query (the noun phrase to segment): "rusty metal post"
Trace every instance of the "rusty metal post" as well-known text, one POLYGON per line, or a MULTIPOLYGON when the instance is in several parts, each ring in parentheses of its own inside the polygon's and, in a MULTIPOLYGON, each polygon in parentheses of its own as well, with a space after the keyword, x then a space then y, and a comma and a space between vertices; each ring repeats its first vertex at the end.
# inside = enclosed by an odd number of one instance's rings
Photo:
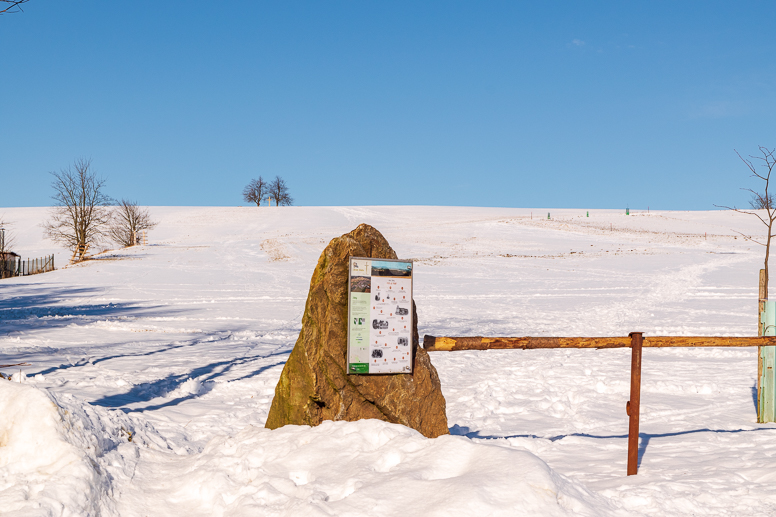
POLYGON ((638 468, 639 428, 640 398, 641 373, 642 351, 642 332, 632 332, 628 335, 631 339, 632 356, 631 369, 631 380, 630 399, 625 407, 629 418, 628 450, 627 471, 628 476, 637 474, 638 468))

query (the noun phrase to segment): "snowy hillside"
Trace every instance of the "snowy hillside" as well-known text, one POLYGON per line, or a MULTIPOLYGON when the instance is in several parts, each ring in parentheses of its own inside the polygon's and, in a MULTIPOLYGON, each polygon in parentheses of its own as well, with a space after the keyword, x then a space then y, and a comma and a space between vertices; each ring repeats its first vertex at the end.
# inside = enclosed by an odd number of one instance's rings
POLYGON ((263 207, 217 208, 151 207, 159 226, 149 233, 149 245, 103 253, 94 260, 64 269, 69 255, 41 236, 44 208, 0 208, 16 237, 16 250, 27 259, 56 252, 57 272, 0 281, 0 363, 30 362, 30 367, 2 370, 19 382, 0 382, 0 511, 5 515, 191 515, 773 515, 776 511, 776 424, 756 424, 754 394, 757 352, 745 349, 644 349, 640 475, 625 477, 630 350, 469 351, 431 354, 441 379, 452 436, 429 440, 404 427, 373 421, 326 423, 316 428, 263 429, 277 380, 298 333, 311 273, 327 241, 367 222, 382 232, 400 257, 415 259, 415 296, 420 334, 508 336, 623 336, 634 330, 650 335, 756 335, 757 277, 764 251, 735 232, 762 233, 756 219, 728 212, 638 212, 567 210, 547 210, 443 207, 263 207))

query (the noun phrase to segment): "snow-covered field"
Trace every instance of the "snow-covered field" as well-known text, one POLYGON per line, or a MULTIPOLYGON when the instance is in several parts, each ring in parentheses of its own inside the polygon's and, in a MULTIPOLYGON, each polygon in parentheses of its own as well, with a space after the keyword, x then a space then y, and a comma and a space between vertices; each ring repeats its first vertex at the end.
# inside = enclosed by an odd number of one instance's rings
MULTIPOLYGON (((415 291, 420 333, 433 335, 540 336, 622 336, 636 330, 651 335, 756 335, 757 277, 764 251, 735 233, 762 233, 756 219, 728 212, 639 212, 567 210, 546 210, 439 207, 266 207, 215 208, 151 207, 159 226, 149 233, 149 246, 103 253, 97 260, 45 274, 0 281, 0 363, 30 362, 30 367, 3 370, 18 382, 0 382, 0 514, 24 516, 95 515, 150 516, 275 515, 776 515, 776 424, 756 424, 754 393, 757 352, 747 349, 644 349, 639 476, 625 477, 630 350, 473 351, 431 354, 440 375, 452 435, 431 440, 401 426, 374 421, 328 422, 316 428, 291 426, 273 431, 263 429, 277 379, 297 336, 312 269, 327 242, 365 222, 381 230, 401 258, 415 259, 415 291)), ((16 235, 17 251, 29 258, 56 252, 57 266, 65 266, 69 255, 41 237, 45 208, 0 208, 16 235)))

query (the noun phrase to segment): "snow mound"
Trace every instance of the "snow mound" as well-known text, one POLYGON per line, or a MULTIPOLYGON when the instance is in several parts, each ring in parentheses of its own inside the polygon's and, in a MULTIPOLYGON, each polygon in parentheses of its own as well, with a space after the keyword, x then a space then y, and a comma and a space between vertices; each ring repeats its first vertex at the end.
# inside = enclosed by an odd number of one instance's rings
POLYGON ((424 515, 486 515, 601 516, 617 514, 608 501, 551 470, 542 460, 527 451, 509 447, 476 443, 462 436, 444 436, 431 440, 404 426, 373 420, 354 422, 325 422, 317 427, 289 426, 273 431, 251 425, 232 435, 213 438, 200 453, 187 454, 166 445, 152 427, 147 427, 121 412, 96 408, 66 395, 56 398, 48 392, 29 385, 3 381, 0 385, 0 507, 4 516, 52 516, 143 515, 168 516, 313 515, 424 515))
POLYGON ((47 391, 28 385, 0 380, 0 513, 4 516, 23 516, 27 517, 116 515, 112 482, 115 474, 133 468, 137 449, 141 447, 171 450, 151 425, 137 420, 121 412, 96 408, 67 394, 55 397, 47 391), (117 459, 121 460, 118 467, 114 466, 117 459))
POLYGON ((481 515, 603 516, 618 514, 607 501, 555 472, 530 452, 513 448, 475 443, 465 437, 450 436, 428 439, 406 427, 374 420, 355 422, 325 422, 318 427, 288 426, 272 431, 251 425, 231 436, 222 436, 211 440, 201 453, 183 456, 142 449, 140 462, 132 481, 134 494, 123 493, 121 515, 145 515, 148 510, 157 515, 219 516, 264 515, 339 515, 344 516, 421 515, 426 516, 481 515))
POLYGON ((95 451, 81 422, 69 412, 59 407, 46 392, 23 384, 1 381, 0 386, 0 506, 4 515, 44 516, 99 515, 109 486, 105 476, 94 461, 95 451))

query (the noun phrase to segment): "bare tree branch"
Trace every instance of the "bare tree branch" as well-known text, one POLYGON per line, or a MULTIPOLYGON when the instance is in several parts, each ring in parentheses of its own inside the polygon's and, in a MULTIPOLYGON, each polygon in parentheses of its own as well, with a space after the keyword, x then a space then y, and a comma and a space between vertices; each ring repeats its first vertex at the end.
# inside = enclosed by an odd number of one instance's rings
POLYGON ((144 230, 152 229, 158 222, 152 221, 147 208, 141 208, 135 202, 122 199, 113 209, 107 234, 110 239, 117 244, 123 247, 135 246, 138 242, 138 233, 144 230))
POLYGON ((258 207, 268 192, 268 185, 260 175, 257 179, 252 179, 243 191, 243 197, 246 202, 255 203, 258 207))
POLYGON ((268 185, 268 196, 274 199, 278 206, 289 206, 293 204, 293 199, 288 192, 288 188, 284 180, 277 175, 274 180, 268 185))
POLYGON ((8 14, 23 11, 23 10, 20 6, 30 0, 0 0, 0 15, 8 13, 8 14))
POLYGON ((739 231, 735 230, 733 230, 734 232, 739 234, 740 235, 744 238, 744 240, 753 242, 759 245, 766 246, 766 243, 761 242, 751 236, 745 234, 739 231))
POLYGON ((100 243, 110 219, 110 212, 107 207, 112 201, 103 191, 105 180, 97 177, 91 169, 91 160, 82 158, 74 161, 73 166, 50 174, 55 177, 52 183, 55 193, 52 197, 55 202, 48 221, 43 224, 46 236, 72 250, 76 250, 83 246, 93 246, 100 243))
POLYGON ((770 187, 769 183, 771 175, 776 165, 775 149, 770 149, 763 146, 758 146, 761 156, 750 155, 748 159, 743 157, 737 150, 736 153, 749 170, 752 176, 764 182, 764 188, 761 192, 750 188, 743 189, 752 195, 750 202, 751 210, 744 210, 733 207, 714 205, 716 206, 744 214, 756 216, 767 228, 766 239, 764 243, 736 231, 747 240, 763 245, 766 249, 764 261, 765 281, 765 298, 768 298, 769 262, 769 258, 771 241, 774 236, 774 223, 776 219, 776 208, 773 196, 769 191, 770 187), (759 167, 754 164, 758 162, 759 167))
MULTIPOLYGON (((758 212, 751 210, 740 209, 736 207, 731 207, 723 205, 716 205, 716 204, 712 205, 718 208, 722 208, 740 213, 754 216, 758 218, 761 222, 767 226, 768 223, 758 212)), ((743 190, 748 190, 747 188, 743 190)))
POLYGON ((751 189, 743 189, 751 193, 751 198, 749 202, 751 208, 755 210, 759 210, 768 209, 774 206, 774 201, 772 193, 766 198, 764 194, 758 193, 751 189))

